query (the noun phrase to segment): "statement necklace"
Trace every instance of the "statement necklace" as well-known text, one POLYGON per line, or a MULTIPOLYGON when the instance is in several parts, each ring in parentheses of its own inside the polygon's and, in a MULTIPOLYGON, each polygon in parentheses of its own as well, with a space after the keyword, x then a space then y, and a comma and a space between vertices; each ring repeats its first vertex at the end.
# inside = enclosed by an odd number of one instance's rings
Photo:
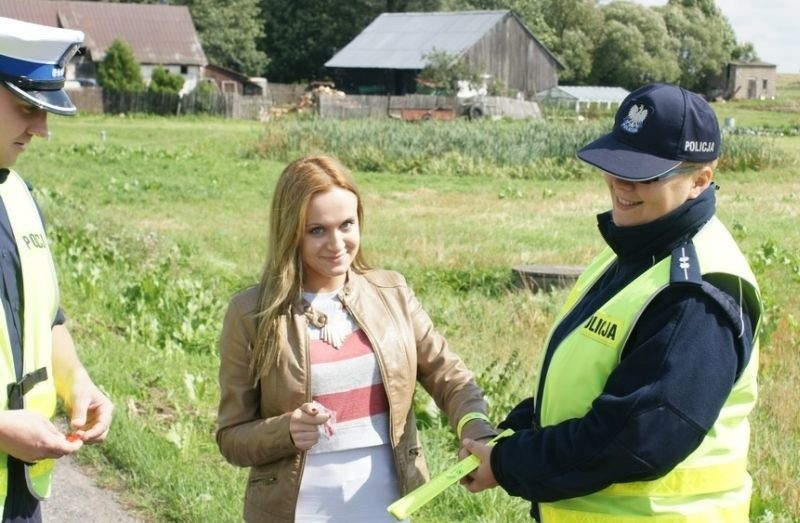
POLYGON ((304 314, 309 323, 320 329, 320 339, 335 349, 340 349, 346 337, 352 329, 347 318, 347 313, 343 310, 339 311, 331 318, 326 314, 314 308, 311 304, 306 301, 304 314))

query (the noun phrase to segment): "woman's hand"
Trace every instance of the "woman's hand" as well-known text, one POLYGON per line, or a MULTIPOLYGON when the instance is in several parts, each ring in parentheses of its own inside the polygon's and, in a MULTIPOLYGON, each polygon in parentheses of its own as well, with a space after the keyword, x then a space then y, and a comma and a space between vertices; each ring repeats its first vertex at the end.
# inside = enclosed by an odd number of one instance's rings
POLYGON ((464 486, 471 492, 475 493, 498 485, 490 465, 492 448, 480 442, 467 439, 463 440, 463 446, 459 453, 460 457, 472 454, 478 457, 481 462, 478 468, 474 471, 460 480, 460 483, 464 486))
POLYGON ((320 431, 319 426, 327 422, 332 418, 330 412, 323 412, 312 403, 305 403, 291 413, 289 426, 291 439, 296 447, 300 450, 305 451, 311 448, 318 442, 320 435, 320 431))

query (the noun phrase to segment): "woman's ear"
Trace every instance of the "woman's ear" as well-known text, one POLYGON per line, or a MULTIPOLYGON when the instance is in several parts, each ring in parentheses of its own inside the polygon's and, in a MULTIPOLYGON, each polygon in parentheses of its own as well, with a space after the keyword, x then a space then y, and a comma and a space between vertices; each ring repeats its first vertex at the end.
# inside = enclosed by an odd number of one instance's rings
POLYGON ((689 199, 693 199, 697 197, 708 188, 712 181, 714 172, 713 168, 709 165, 705 165, 694 173, 693 178, 693 183, 689 195, 689 199))

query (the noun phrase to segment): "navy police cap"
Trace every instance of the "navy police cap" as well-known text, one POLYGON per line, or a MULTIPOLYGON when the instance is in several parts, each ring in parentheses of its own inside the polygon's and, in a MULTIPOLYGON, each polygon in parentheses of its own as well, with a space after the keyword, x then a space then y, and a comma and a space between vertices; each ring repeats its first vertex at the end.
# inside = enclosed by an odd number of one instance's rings
POLYGON ((612 132, 588 144, 577 153, 578 158, 618 178, 637 182, 650 180, 663 175, 683 162, 696 162, 703 163, 715 160, 719 155, 721 139, 717 117, 710 106, 701 96, 676 85, 653 83, 644 86, 630 93, 621 104, 616 114, 612 132))
POLYGON ((35 24, 8 18, 0 17, 0 82, 13 93, 29 103, 46 111, 58 114, 71 115, 76 114, 76 108, 63 89, 66 66, 70 59, 79 48, 84 38, 84 32, 35 24))

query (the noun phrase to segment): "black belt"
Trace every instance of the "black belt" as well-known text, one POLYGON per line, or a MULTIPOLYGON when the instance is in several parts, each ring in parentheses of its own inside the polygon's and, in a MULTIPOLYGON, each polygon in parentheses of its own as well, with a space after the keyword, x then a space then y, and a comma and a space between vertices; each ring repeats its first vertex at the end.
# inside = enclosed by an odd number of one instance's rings
POLYGON ((8 407, 9 410, 16 410, 25 408, 23 398, 26 393, 37 384, 47 380, 47 371, 46 367, 42 367, 27 374, 18 382, 7 385, 8 407))

